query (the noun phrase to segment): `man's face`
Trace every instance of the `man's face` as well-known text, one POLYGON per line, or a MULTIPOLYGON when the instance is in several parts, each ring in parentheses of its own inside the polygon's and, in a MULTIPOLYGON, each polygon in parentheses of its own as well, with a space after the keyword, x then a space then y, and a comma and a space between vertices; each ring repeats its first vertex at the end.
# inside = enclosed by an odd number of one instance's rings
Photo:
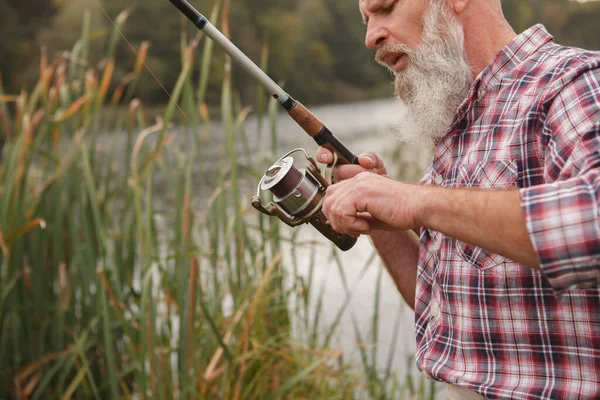
POLYGON ((457 108, 465 98, 472 80, 472 73, 464 49, 464 36, 462 27, 444 0, 360 0, 360 10, 367 25, 366 46, 376 50, 376 61, 388 68, 395 76, 394 82, 396 94, 402 106, 400 111, 401 117, 396 128, 401 139, 410 142, 418 142, 444 136, 452 121, 457 108))
MULTIPOLYGON (((403 46, 407 49, 416 50, 421 41, 423 29, 422 23, 428 0, 360 0, 359 7, 367 28, 365 39, 366 48, 377 50, 383 46, 391 44, 403 46)), ((396 52, 390 52, 385 58, 377 61, 385 64, 391 71, 396 73, 405 69, 408 65, 408 60, 405 53, 400 50, 396 52)))

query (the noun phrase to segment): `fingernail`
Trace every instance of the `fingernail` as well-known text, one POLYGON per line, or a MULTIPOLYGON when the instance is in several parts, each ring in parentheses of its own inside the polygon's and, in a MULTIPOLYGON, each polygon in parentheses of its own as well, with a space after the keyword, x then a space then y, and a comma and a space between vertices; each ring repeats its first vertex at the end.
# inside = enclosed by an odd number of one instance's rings
POLYGON ((321 154, 319 157, 319 160, 322 162, 326 162, 327 160, 327 158, 325 154, 321 154))
POLYGON ((369 155, 365 154, 361 154, 360 157, 367 159, 372 163, 375 163, 375 160, 369 155))

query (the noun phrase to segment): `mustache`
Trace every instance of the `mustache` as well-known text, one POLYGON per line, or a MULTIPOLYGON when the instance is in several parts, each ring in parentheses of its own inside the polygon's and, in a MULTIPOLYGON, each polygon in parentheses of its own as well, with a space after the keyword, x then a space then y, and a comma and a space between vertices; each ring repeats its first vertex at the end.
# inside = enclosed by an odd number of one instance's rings
POLYGON ((386 57, 391 54, 402 53, 406 54, 409 59, 413 58, 414 51, 406 45, 400 44, 384 43, 381 47, 377 49, 375 56, 375 61, 379 64, 385 67, 390 67, 385 61, 386 57))

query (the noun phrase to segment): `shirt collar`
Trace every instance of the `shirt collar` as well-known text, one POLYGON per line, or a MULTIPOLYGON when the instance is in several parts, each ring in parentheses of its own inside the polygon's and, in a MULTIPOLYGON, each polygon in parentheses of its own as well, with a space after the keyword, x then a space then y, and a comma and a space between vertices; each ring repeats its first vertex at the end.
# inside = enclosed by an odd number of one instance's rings
MULTIPOLYGON (((487 92, 492 87, 500 83, 502 79, 535 53, 543 46, 549 42, 553 42, 553 38, 542 24, 537 24, 518 35, 503 48, 495 57, 492 62, 483 69, 474 81, 471 86, 467 97, 457 110, 457 114, 449 130, 450 132, 462 118, 474 102, 479 101, 487 92)), ((434 139, 434 145, 436 146, 441 142, 443 138, 434 139)))
POLYGON ((500 83, 501 79, 512 71, 544 45, 554 40, 543 25, 538 24, 531 27, 517 36, 498 53, 494 59, 479 75, 476 79, 472 87, 482 90, 486 90, 500 83))

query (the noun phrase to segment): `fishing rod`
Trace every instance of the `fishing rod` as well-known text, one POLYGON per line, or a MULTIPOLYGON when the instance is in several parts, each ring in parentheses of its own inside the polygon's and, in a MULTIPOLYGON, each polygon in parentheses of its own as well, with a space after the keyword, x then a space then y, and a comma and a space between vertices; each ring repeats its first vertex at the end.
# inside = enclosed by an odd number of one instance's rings
POLYGON ((358 158, 340 142, 324 124, 299 102, 294 99, 278 85, 237 47, 190 4, 185 0, 168 0, 213 41, 223 48, 226 53, 260 83, 267 92, 280 103, 293 120, 321 146, 326 147, 337 155, 338 163, 358 164, 358 158))
POLYGON ((314 159, 303 149, 292 150, 279 159, 268 169, 259 182, 256 195, 252 197, 251 203, 254 208, 265 214, 277 217, 291 227, 309 223, 342 250, 348 250, 358 241, 355 237, 334 231, 321 210, 325 198, 326 188, 333 182, 333 169, 336 164, 358 164, 358 158, 342 144, 324 124, 299 102, 294 99, 279 86, 224 35, 201 14, 185 0, 168 0, 174 5, 191 21, 211 39, 224 49, 226 53, 260 83, 270 96, 276 99, 298 125, 314 139, 319 145, 329 149, 334 154, 334 161, 327 166, 323 174, 314 159), (263 206, 262 199, 267 192, 272 201, 263 206), (303 166, 297 161, 301 158, 303 166))

